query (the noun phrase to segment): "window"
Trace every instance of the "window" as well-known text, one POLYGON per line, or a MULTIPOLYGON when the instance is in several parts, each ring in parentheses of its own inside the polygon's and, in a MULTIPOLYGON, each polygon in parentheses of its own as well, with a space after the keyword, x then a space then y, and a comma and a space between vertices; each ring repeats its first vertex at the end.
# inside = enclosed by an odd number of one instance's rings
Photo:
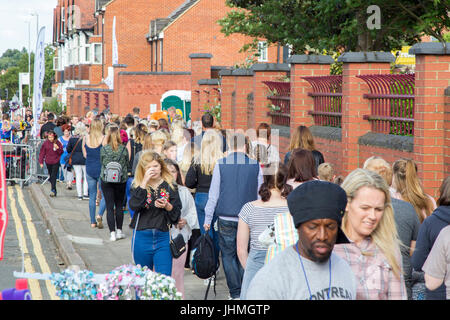
POLYGON ((92 62, 96 64, 101 64, 102 62, 102 44, 100 43, 94 43, 93 46, 93 60, 92 62))
POLYGON ((90 55, 91 49, 90 51, 90 46, 86 46, 85 49, 85 61, 86 63, 90 63, 91 59, 90 55))
POLYGON ((56 55, 53 59, 53 70, 58 71, 59 69, 59 62, 58 62, 59 60, 57 56, 56 55))
POLYGON ((258 55, 259 53, 258 60, 260 62, 267 62, 268 60, 268 49, 267 42, 265 41, 259 41, 258 44, 258 55))
POLYGON ((64 7, 62 7, 61 10, 61 36, 65 35, 64 34, 65 22, 64 7))

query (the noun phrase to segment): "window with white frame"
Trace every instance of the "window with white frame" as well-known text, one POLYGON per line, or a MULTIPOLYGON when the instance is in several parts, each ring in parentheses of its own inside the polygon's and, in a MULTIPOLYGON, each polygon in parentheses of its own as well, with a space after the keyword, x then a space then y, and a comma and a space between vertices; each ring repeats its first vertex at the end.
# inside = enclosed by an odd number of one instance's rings
POLYGON ((102 44, 100 43, 93 43, 93 56, 92 63, 97 64, 101 64, 102 62, 102 44))
POLYGON ((266 41, 259 41, 258 44, 258 61, 261 62, 267 62, 268 60, 268 46, 266 41))

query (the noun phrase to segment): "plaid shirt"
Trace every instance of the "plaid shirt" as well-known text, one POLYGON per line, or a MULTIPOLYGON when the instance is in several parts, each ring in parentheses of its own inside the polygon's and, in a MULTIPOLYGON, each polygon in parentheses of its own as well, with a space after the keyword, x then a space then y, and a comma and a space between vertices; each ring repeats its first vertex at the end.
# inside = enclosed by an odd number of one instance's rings
MULTIPOLYGON (((407 295, 403 275, 399 278, 395 275, 386 258, 369 236, 361 242, 360 247, 350 240, 349 244, 338 244, 334 246, 334 252, 348 262, 357 280, 357 291, 356 300, 407 300, 407 295)), ((398 260, 401 266, 400 250, 398 253, 398 260)))

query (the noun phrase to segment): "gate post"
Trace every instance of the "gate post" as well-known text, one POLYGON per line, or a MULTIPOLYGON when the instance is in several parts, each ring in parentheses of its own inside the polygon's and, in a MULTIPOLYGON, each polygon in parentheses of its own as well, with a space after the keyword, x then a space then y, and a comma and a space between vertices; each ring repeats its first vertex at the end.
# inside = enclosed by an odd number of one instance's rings
POLYGON ((410 48, 409 53, 416 56, 415 112, 414 159, 417 163, 419 179, 422 181, 425 192, 436 198, 439 196, 439 188, 444 178, 444 172, 446 172, 445 160, 446 150, 445 144, 448 133, 448 124, 445 125, 446 109, 445 90, 450 84, 450 43, 446 43, 446 50, 442 43, 419 43, 410 48))
POLYGON ((370 114, 370 102, 362 96, 366 93, 369 93, 368 86, 364 81, 356 76, 367 74, 390 74, 390 63, 396 59, 390 52, 345 52, 338 58, 338 62, 343 62, 342 97, 342 118, 341 122, 342 128, 342 170, 341 174, 345 176, 358 167, 366 159, 360 159, 358 138, 371 130, 369 121, 363 119, 364 115, 370 114))
POLYGON ((188 56, 191 60, 191 124, 192 126, 195 122, 200 121, 202 114, 199 110, 203 107, 200 104, 202 100, 201 97, 201 90, 199 86, 198 81, 204 79, 211 79, 211 64, 212 54, 206 53, 193 53, 188 56))
POLYGON ((268 91, 268 87, 262 82, 267 81, 275 81, 279 80, 283 76, 289 75, 290 69, 288 64, 263 63, 254 64, 251 68, 253 72, 253 84, 254 118, 253 120, 256 127, 263 122, 271 124, 271 119, 268 115, 269 110, 267 107, 269 100, 267 99, 268 91))
POLYGON ((309 127, 314 125, 313 117, 307 113, 313 110, 313 106, 314 102, 312 97, 308 96, 308 92, 312 91, 310 83, 301 78, 307 76, 325 76, 330 74, 330 65, 335 62, 331 56, 323 55, 292 55, 288 61, 291 65, 291 120, 290 122, 291 134, 298 126, 303 125, 309 127))

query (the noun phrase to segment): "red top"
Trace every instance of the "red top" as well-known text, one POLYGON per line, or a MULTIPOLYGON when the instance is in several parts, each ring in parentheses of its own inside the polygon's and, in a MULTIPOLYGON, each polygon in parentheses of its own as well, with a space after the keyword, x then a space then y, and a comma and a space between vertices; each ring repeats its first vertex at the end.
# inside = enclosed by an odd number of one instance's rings
POLYGON ((48 138, 42 145, 40 150, 39 159, 39 163, 42 164, 44 163, 44 159, 46 164, 54 164, 59 163, 62 154, 64 150, 62 145, 60 141, 56 139, 55 142, 57 144, 58 148, 55 152, 53 148, 54 147, 54 143, 49 141, 48 138))

